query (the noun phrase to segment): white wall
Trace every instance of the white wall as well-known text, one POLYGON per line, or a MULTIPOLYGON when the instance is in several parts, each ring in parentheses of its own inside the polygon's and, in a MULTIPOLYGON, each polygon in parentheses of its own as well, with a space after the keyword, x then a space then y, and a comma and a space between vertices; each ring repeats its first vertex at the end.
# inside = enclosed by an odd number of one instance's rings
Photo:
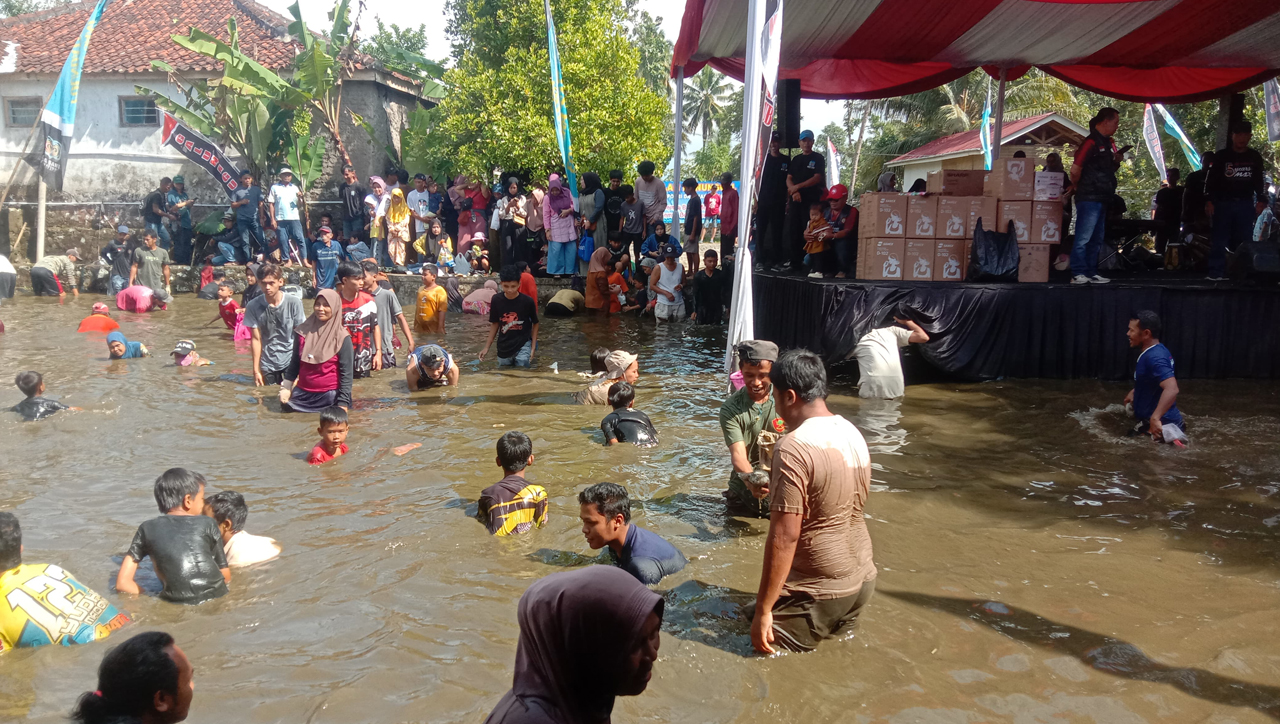
POLYGON ((926 179, 928 173, 941 170, 943 163, 939 160, 934 160, 908 164, 902 167, 900 182, 902 190, 910 189, 917 179, 926 179))

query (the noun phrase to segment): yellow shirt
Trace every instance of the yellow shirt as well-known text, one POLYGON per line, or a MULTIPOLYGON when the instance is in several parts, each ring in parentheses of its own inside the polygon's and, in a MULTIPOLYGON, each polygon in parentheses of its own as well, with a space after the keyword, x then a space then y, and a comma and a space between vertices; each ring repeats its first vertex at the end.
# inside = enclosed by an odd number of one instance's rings
POLYGON ((68 645, 91 642, 106 636, 130 622, 130 618, 55 564, 24 564, 0 574, 0 650, 51 644, 68 645))
POLYGON ((436 333, 444 333, 443 318, 448 305, 448 295, 444 287, 438 284, 430 289, 422 288, 418 291, 415 316, 415 330, 419 332, 436 333))

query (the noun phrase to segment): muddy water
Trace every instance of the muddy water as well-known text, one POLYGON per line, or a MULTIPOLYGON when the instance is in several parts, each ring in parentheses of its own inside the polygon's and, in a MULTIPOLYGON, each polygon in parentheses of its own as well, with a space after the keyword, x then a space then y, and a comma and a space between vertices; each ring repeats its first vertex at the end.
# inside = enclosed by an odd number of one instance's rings
MULTIPOLYGON (((195 662, 197 685, 192 722, 480 722, 511 682, 517 597, 538 577, 592 560, 575 523, 575 492, 599 479, 625 483, 639 501, 635 519, 681 546, 692 563, 661 586, 669 598, 659 666, 645 696, 618 701, 616 722, 1257 722, 1280 718, 1280 451, 1280 398, 1274 383, 1185 381, 1182 402, 1197 444, 1181 453, 1119 438, 1121 384, 1029 381, 911 386, 903 403, 866 403, 837 383, 830 405, 857 424, 871 444, 876 488, 868 510, 881 579, 858 634, 808 655, 751 657, 746 625, 734 612, 757 588, 765 523, 724 517, 719 498, 728 466, 718 429, 720 332, 632 323, 546 320, 538 369, 511 373, 473 361, 486 329, 476 317, 452 318, 447 344, 464 362, 460 389, 410 394, 395 373, 357 382, 350 455, 317 470, 300 459, 315 441, 314 416, 285 416, 250 383, 249 359, 220 328, 192 329, 215 315, 214 304, 185 297, 174 312, 123 319, 127 336, 146 342, 161 357, 109 363, 102 342, 72 332, 93 299, 67 303, 21 298, 0 313, 10 331, 0 337, 0 405, 19 399, 7 380, 28 367, 45 372, 49 393, 86 410, 33 425, 0 414, 0 508, 18 513, 26 532, 26 560, 59 563, 137 617, 133 631, 158 627, 173 633, 195 662), (118 561, 139 522, 156 514, 150 491, 155 475, 176 464, 204 472, 214 488, 244 492, 251 508, 248 530, 280 539, 286 550, 278 561, 235 575, 230 596, 192 609, 111 591, 118 561), (642 374, 638 407, 653 416, 663 443, 655 449, 602 448, 597 424, 604 411, 565 405, 589 350, 597 344, 639 350, 642 374), (529 476, 551 492, 552 516, 546 528, 518 539, 493 540, 470 515, 479 490, 499 478, 492 445, 502 430, 528 431, 538 459, 529 476), (217 366, 177 370, 162 356, 177 338, 191 335, 217 366), (411 441, 423 445, 400 457, 389 451, 411 441)), ((23 651, 0 655, 0 720, 59 721, 78 693, 91 687, 105 645, 23 651)))

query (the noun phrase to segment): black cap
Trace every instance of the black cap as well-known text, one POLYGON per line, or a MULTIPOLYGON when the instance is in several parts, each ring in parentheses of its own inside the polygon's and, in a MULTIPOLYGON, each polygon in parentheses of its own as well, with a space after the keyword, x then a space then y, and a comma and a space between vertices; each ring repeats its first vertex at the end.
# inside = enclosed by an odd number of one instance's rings
POLYGON ((670 242, 662 246, 662 252, 665 258, 677 258, 680 256, 680 252, 676 246, 670 242))
POLYGON ((740 364, 758 364, 765 361, 776 362, 779 354, 779 349, 776 343, 764 340, 747 340, 740 343, 735 349, 739 357, 740 364))
POLYGON ((414 175, 414 180, 421 180, 425 181, 427 180, 427 176, 423 173, 419 173, 414 175))

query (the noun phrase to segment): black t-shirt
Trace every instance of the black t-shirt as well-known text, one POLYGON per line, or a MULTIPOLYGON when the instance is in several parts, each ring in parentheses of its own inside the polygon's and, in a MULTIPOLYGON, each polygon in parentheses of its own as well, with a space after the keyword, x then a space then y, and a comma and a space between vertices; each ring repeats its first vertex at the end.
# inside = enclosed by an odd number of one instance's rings
POLYGON ((23 416, 24 421, 36 421, 49 416, 61 410, 69 409, 67 405, 38 396, 25 399, 10 409, 14 412, 17 412, 23 416))
POLYGON ((786 180, 791 159, 785 154, 780 154, 776 157, 770 155, 766 156, 760 183, 759 196, 759 203, 771 207, 783 205, 786 201, 786 180))
POLYGON ((1178 221, 1181 217, 1182 198, 1184 189, 1180 186, 1162 187, 1155 196, 1155 220, 1169 223, 1178 221))
POLYGON ((203 515, 188 516, 167 514, 146 521, 140 525, 128 550, 128 555, 138 562, 151 555, 157 576, 164 586, 160 596, 169 601, 183 603, 197 603, 227 594, 228 589, 220 569, 228 567, 221 538, 215 520, 203 515))
POLYGON ((143 202, 144 212, 144 221, 149 224, 159 224, 163 217, 154 213, 153 207, 157 207, 162 210, 167 209, 165 194, 158 190, 155 190, 148 195, 143 202))
POLYGON ((698 324, 720 324, 722 320, 725 295, 723 286, 726 282, 731 283, 730 279, 723 270, 717 269, 714 274, 709 276, 704 269, 696 273, 693 280, 693 292, 698 324))
POLYGON ((1243 199, 1252 202, 1266 199, 1265 184, 1265 164, 1259 152, 1249 147, 1244 152, 1236 152, 1231 147, 1216 152, 1214 163, 1209 169, 1206 181, 1206 194, 1209 200, 1243 199))
MULTIPOLYGON (((702 201, 700 196, 695 192, 689 196, 684 223, 684 228, 686 239, 694 239, 700 235, 703 227, 702 208, 702 201)), ((693 249, 694 253, 698 250, 693 249)))
POLYGON ((789 166, 789 173, 793 184, 800 184, 816 176, 820 179, 819 183, 801 190, 801 203, 808 205, 819 201, 825 192, 825 158, 821 153, 814 152, 809 154, 800 154, 791 159, 789 166))
POLYGON ((618 229, 622 211, 622 204, 626 200, 619 190, 614 190, 606 187, 602 190, 605 196, 605 214, 607 222, 607 229, 614 230, 618 229))
POLYGON ((365 220, 366 208, 363 200, 371 191, 358 184, 344 184, 339 185, 339 195, 342 203, 344 220, 358 219, 365 220))
POLYGON ((124 245, 116 243, 113 239, 100 253, 101 258, 111 264, 111 275, 121 277, 127 280, 131 272, 132 255, 130 249, 124 245))
POLYGON ((631 409, 616 410, 605 417, 601 423, 601 429, 607 441, 611 439, 621 442, 628 442, 645 447, 650 447, 658 444, 658 438, 656 430, 645 413, 631 409))
POLYGON ((508 299, 504 293, 498 293, 491 299, 490 323, 498 323, 499 327, 496 341, 498 358, 513 358, 524 345, 532 339, 532 327, 538 323, 536 304, 528 295, 518 294, 515 299, 508 299))
POLYGON ((213 281, 201 287, 197 294, 197 299, 208 300, 212 300, 217 299, 217 295, 219 286, 219 282, 213 281))

